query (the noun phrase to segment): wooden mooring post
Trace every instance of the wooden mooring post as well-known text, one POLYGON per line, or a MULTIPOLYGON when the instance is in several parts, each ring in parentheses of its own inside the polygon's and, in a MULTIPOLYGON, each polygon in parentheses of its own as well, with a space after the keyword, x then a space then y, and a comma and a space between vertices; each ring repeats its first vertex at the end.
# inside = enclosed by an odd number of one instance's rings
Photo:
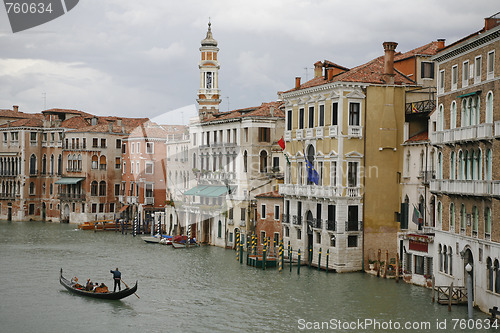
POLYGON ((326 258, 326 273, 328 273, 329 265, 329 249, 327 249, 326 258))
POLYGON ((298 250, 298 265, 297 272, 298 276, 300 274, 301 258, 301 252, 299 248, 298 250))
POLYGON ((321 264, 320 266, 321 260, 321 251, 322 251, 320 247, 318 255, 318 270, 320 270, 321 266, 320 268, 321 264))

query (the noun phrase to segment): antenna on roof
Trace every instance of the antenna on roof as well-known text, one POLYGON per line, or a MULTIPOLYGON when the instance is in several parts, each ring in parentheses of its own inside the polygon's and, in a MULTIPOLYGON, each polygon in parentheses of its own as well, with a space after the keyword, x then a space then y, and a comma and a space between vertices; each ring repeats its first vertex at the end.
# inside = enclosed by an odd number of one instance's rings
POLYGON ((231 111, 230 110, 229 106, 230 108, 229 96, 224 97, 227 98, 227 111, 231 111))
POLYGON ((307 83, 308 79, 308 70, 310 69, 314 69, 312 68, 304 67, 305 71, 305 80, 307 83))

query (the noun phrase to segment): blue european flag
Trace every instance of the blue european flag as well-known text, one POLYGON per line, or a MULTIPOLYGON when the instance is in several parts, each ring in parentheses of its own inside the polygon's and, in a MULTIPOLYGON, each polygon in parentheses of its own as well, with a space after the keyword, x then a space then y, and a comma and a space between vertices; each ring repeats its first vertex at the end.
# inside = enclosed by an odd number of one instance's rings
POLYGON ((318 172, 314 169, 314 167, 308 159, 306 157, 306 164, 308 176, 308 180, 313 183, 317 185, 318 185, 319 181, 319 176, 318 172))

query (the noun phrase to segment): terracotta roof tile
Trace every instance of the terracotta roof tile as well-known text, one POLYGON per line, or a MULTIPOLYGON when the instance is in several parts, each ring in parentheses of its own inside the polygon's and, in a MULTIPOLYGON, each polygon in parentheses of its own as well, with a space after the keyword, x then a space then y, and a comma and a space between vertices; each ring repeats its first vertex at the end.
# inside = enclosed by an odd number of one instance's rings
POLYGON ((283 198, 283 196, 277 191, 270 191, 272 192, 268 192, 256 195, 256 198, 283 198))
POLYGON ((427 44, 414 49, 404 53, 398 53, 395 57, 394 61, 396 62, 413 57, 419 55, 433 56, 433 55, 437 54, 439 47, 439 42, 435 41, 434 41, 427 44))
POLYGON ((3 128, 8 127, 43 127, 43 120, 39 118, 35 117, 30 117, 32 118, 22 119, 12 121, 8 124, 9 123, 6 123, 0 126, 1 127, 3 128))
POLYGON ((424 132, 419 133, 411 137, 406 141, 407 143, 414 142, 429 141, 428 135, 428 131, 424 131, 424 132))
POLYGON ((224 120, 240 118, 255 117, 279 117, 284 118, 285 114, 283 108, 284 103, 276 101, 277 102, 273 102, 263 103, 257 107, 252 107, 243 109, 239 109, 227 112, 224 112, 213 115, 209 118, 204 121, 205 122, 217 121, 224 120), (271 108, 273 111, 273 115, 271 115, 271 108))

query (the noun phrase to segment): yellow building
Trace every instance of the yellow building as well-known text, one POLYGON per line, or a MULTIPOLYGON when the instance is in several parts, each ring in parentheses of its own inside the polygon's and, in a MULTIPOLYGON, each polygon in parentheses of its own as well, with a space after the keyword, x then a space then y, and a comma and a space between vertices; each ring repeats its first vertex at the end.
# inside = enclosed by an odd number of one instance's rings
POLYGON ((340 272, 361 270, 369 259, 375 259, 379 249, 389 251, 395 258, 399 225, 397 219, 401 197, 402 148, 405 117, 405 90, 416 83, 394 68, 394 59, 397 43, 387 42, 383 46, 386 54, 351 70, 327 61, 315 63, 315 78, 302 84, 297 77, 295 88, 280 94, 285 104, 286 119, 285 126, 285 151, 291 163, 285 169, 285 184, 280 186, 280 193, 284 195, 284 240, 294 249, 310 255, 302 255, 302 260, 325 268, 327 249, 330 253, 328 267, 340 272), (313 165, 318 174, 318 184, 313 183, 308 175, 307 160, 313 165), (323 255, 318 263, 320 248, 323 255))

